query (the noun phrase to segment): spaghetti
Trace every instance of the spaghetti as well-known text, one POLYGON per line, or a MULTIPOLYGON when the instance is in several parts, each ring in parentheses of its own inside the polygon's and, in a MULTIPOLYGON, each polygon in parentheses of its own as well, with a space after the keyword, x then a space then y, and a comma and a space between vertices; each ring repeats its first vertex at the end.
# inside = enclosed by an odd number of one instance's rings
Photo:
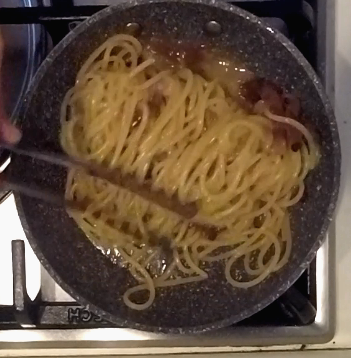
POLYGON ((181 202, 197 202, 198 219, 218 227, 217 237, 211 239, 185 219, 110 183, 94 178, 79 170, 71 170, 68 175, 66 190, 67 199, 89 199, 90 204, 84 213, 71 211, 70 214, 92 242, 106 251, 118 254, 136 280, 136 285, 125 292, 124 301, 131 309, 144 310, 151 306, 155 298, 156 288, 190 283, 207 279, 206 263, 219 261, 225 265, 224 273, 226 280, 235 287, 248 288, 264 280, 268 275, 284 266, 288 261, 292 243, 288 208, 298 203, 304 192, 304 178, 317 165, 318 153, 311 133, 299 122, 272 114, 266 109, 260 114, 248 114, 231 99, 216 79, 208 80, 187 68, 160 69, 155 64, 155 59, 145 55, 141 43, 132 36, 120 34, 109 39, 92 54, 79 71, 75 86, 69 90, 62 104, 61 121, 62 125, 61 142, 65 151, 71 155, 134 174, 140 182, 148 181, 156 188, 161 188, 169 195, 176 195, 181 202), (273 121, 289 123, 305 136, 300 148, 295 151, 287 147, 283 153, 274 153, 273 121), (134 295, 143 291, 148 293, 144 302, 134 295), (163 248, 162 240, 167 242, 167 249, 163 248), (239 269, 245 275, 238 275, 239 269))

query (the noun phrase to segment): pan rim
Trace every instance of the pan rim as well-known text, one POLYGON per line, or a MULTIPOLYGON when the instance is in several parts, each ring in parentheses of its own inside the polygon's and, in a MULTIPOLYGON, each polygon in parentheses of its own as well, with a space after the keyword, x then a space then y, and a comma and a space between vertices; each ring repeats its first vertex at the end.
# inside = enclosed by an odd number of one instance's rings
MULTIPOLYGON (((31 232, 22 206, 21 195, 14 193, 18 213, 27 238, 36 255, 46 270, 64 290, 81 304, 104 319, 122 327, 160 333, 181 334, 190 334, 201 333, 229 326, 251 316, 270 304, 285 292, 298 278, 304 271, 313 259, 318 249, 324 240, 336 207, 340 182, 341 160, 341 150, 337 124, 333 109, 325 93, 323 86, 312 67, 295 45, 281 33, 269 30, 264 21, 252 14, 236 6, 218 0, 183 0, 182 3, 196 3, 222 9, 231 12, 244 18, 262 30, 266 31, 286 48, 297 63, 304 68, 305 75, 313 82, 328 118, 332 135, 334 156, 333 186, 327 190, 331 190, 330 202, 318 236, 307 255, 301 259, 302 264, 297 266, 288 276, 287 280, 279 288, 274 295, 270 295, 261 301, 237 314, 216 322, 202 325, 184 327, 167 327, 151 326, 130 321, 126 321, 111 314, 99 306, 90 303, 60 277, 43 254, 31 232)), ((52 61, 57 58, 69 43, 79 34, 94 22, 100 21, 115 11, 127 9, 144 4, 178 2, 177 0, 135 0, 131 2, 126 1, 109 7, 98 12, 71 31, 48 55, 40 67, 32 82, 22 105, 21 114, 25 111, 35 89, 45 74, 52 61)))

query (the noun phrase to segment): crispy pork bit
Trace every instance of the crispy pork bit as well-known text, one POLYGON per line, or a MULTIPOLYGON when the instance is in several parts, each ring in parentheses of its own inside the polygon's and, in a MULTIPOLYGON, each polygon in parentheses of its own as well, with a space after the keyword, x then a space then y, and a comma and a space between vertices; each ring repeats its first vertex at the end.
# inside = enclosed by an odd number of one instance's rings
MULTIPOLYGON (((273 114, 290 118, 301 121, 301 111, 300 102, 298 98, 290 94, 288 94, 280 87, 273 82, 263 78, 255 78, 255 79, 248 81, 241 85, 239 95, 239 100, 243 107, 250 112, 264 114, 265 110, 267 110, 273 114)), ((290 148, 295 151, 299 150, 302 143, 303 137, 300 131, 288 124, 272 121, 272 129, 274 145, 274 149, 277 154, 282 154, 285 148, 290 148)))
POLYGON ((148 93, 148 102, 149 108, 150 110, 153 115, 157 116, 159 115, 161 111, 161 107, 166 104, 166 98, 170 95, 171 91, 171 87, 169 83, 168 84, 166 79, 162 79, 150 87, 149 86, 148 93))
POLYGON ((241 85, 239 95, 242 101, 245 102, 246 107, 252 111, 258 101, 262 101, 266 104, 269 111, 276 115, 290 117, 296 119, 300 118, 300 102, 298 98, 290 94, 288 94, 280 87, 271 81, 263 78, 256 78, 246 82, 241 85))

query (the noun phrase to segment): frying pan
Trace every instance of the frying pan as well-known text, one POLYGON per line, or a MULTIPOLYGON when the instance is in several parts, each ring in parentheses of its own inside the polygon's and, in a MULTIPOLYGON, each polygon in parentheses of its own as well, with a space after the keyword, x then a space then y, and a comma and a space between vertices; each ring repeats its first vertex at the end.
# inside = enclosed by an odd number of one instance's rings
MULTIPOLYGON (((312 68, 296 48, 281 34, 268 27, 258 18, 238 8, 225 3, 205 0, 157 1, 136 0, 114 6, 97 13, 71 32, 48 56, 37 73, 18 116, 18 124, 23 132, 22 148, 61 152, 58 137, 60 128, 59 119, 60 108, 64 94, 74 83, 77 72, 90 53, 109 37, 115 34, 124 32, 129 22, 141 25, 142 35, 147 37, 168 36, 172 39, 204 43, 240 60, 257 75, 271 80, 291 92, 299 93, 305 118, 317 129, 322 155, 319 165, 306 179, 307 198, 291 210, 293 237, 292 253, 288 263, 279 271, 271 275, 261 283, 249 289, 236 289, 226 282, 221 264, 208 267, 209 279, 203 282, 158 289, 154 304, 147 310, 135 311, 128 308, 122 301, 123 292, 136 283, 128 271, 113 262, 99 251, 68 216, 63 208, 53 207, 38 200, 15 194, 19 214, 30 244, 43 265, 60 286, 79 302, 103 318, 121 326, 158 332, 177 333, 190 333, 201 332, 226 326, 242 320, 264 308, 288 289, 306 268, 314 257, 324 238, 335 208, 338 192, 340 172, 340 147, 337 127, 332 109, 312 68), (215 31, 209 33, 206 24, 211 21, 217 21, 221 28, 214 26, 215 31)), ((65 184, 66 173, 63 169, 50 166, 21 157, 14 157, 11 169, 11 178, 30 183, 35 182, 62 192, 65 184)))

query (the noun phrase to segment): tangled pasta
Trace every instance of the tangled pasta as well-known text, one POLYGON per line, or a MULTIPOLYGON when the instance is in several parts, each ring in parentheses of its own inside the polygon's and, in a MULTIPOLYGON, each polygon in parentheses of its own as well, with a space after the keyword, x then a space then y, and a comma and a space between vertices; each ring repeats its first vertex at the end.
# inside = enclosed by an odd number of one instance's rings
POLYGON ((292 241, 288 209, 300 200, 304 192, 304 179, 318 162, 318 152, 311 133, 298 121, 269 113, 250 114, 241 108, 226 92, 216 78, 209 80, 187 68, 158 69, 153 58, 145 55, 141 43, 132 36, 120 34, 109 39, 93 53, 79 71, 75 86, 69 90, 62 105, 62 121, 61 143, 66 152, 76 157, 93 161, 110 168, 120 168, 127 173, 134 173, 140 182, 148 181, 156 188, 161 188, 169 195, 176 195, 180 202, 196 202, 199 219, 218 228, 217 237, 211 238, 187 220, 110 183, 94 178, 79 170, 71 170, 68 175, 66 190, 67 199, 90 200, 85 212, 69 212, 79 226, 96 245, 119 255, 136 280, 136 285, 125 292, 124 301, 129 307, 139 310, 147 309, 154 301, 156 288, 189 283, 207 279, 206 262, 223 261, 226 280, 236 287, 247 288, 257 284, 288 262, 292 241), (287 147, 282 154, 274 152, 274 136, 272 130, 274 122, 283 122, 299 131, 305 137, 297 151, 287 147), (238 259, 242 262, 246 274, 243 280, 234 275, 238 259), (134 299, 133 294, 146 290, 148 299, 143 302, 134 299))

